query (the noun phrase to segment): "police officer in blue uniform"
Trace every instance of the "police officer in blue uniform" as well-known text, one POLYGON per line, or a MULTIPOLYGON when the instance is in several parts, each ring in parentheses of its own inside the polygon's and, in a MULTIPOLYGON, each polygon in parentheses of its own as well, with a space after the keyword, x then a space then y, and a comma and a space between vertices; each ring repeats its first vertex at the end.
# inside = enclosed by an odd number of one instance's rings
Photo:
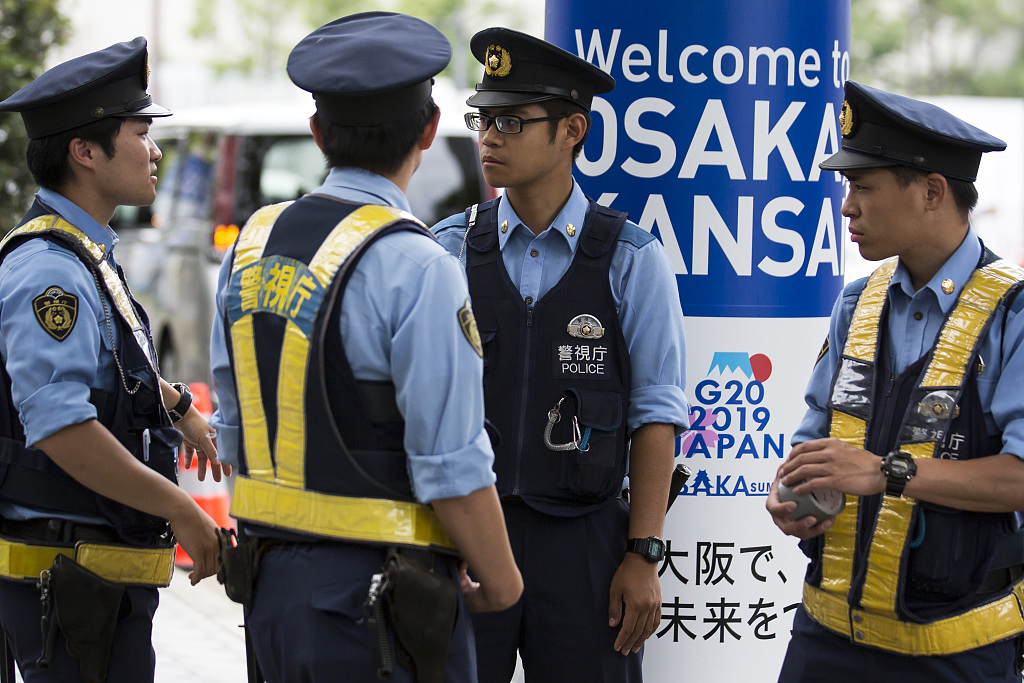
POLYGON ((158 589, 172 578, 174 535, 194 559, 193 583, 215 572, 218 545, 215 524, 176 483, 176 448, 184 432, 186 452, 199 451, 204 470, 210 457, 216 480, 222 475, 209 425, 192 405, 188 388, 161 380, 144 310, 133 301, 113 252, 118 238, 108 226, 117 205, 144 206, 154 201, 159 150, 148 134, 151 118, 170 114, 147 95, 147 42, 141 37, 59 64, 1 103, 0 111, 20 111, 29 137, 27 165, 41 188, 22 222, 0 245, 0 351, 5 369, 0 401, 0 613, 7 645, 25 681, 153 681, 155 658, 150 641, 152 618, 158 603, 158 589))
POLYGON ((247 223, 221 269, 211 363, 220 404, 215 417, 222 453, 240 466, 231 509, 260 558, 247 621, 260 671, 268 681, 372 680, 390 671, 394 681, 476 681, 470 610, 503 609, 516 601, 523 587, 507 539, 494 485, 493 454, 484 426, 481 347, 466 286, 458 264, 409 211, 405 188, 436 133, 440 114, 431 96, 432 78, 448 65, 452 48, 439 30, 416 18, 382 11, 346 16, 319 28, 297 44, 288 60, 289 77, 317 101, 310 128, 331 169, 323 185, 299 200, 262 208, 247 223), (420 594, 404 580, 415 576, 434 587, 420 594), (473 571, 475 581, 459 570, 458 552, 473 571))
POLYGON ((482 173, 491 186, 504 188, 504 196, 444 220, 433 228, 440 241, 463 262, 483 343, 486 414, 500 434, 495 465, 508 531, 525 583, 523 599, 509 611, 473 616, 481 682, 510 681, 519 651, 527 681, 641 681, 642 645, 659 625, 661 604, 658 570, 665 551, 661 538, 673 464, 675 438, 687 425, 684 324, 673 271, 662 244, 619 212, 592 203, 573 178, 573 162, 589 132, 592 97, 612 90, 615 81, 598 68, 549 43, 507 28, 491 28, 474 35, 470 48, 486 69, 468 104, 479 110, 465 115, 468 127, 478 132, 482 173), (629 503, 619 495, 628 472, 629 503))
POLYGON ((974 185, 983 152, 1004 150, 1005 143, 934 106, 849 81, 841 118, 842 149, 820 165, 845 175, 850 189, 842 210, 861 255, 870 260, 889 259, 870 276, 847 285, 834 306, 828 336, 806 390, 807 411, 769 495, 767 507, 779 529, 799 538, 810 563, 780 681, 1020 681, 1024 544, 1013 512, 1024 509, 1024 354, 1023 269, 998 258, 984 246, 968 220, 979 196, 974 185), (793 514, 799 501, 782 502, 780 484, 805 497, 828 490, 845 494, 845 509, 833 519, 793 514))

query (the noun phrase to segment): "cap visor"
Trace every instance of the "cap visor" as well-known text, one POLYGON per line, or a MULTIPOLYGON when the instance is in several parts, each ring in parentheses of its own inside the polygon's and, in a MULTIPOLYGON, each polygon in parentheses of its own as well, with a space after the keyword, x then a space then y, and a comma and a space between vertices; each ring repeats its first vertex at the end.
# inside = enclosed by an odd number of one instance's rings
POLYGON ((173 115, 171 111, 157 104, 151 104, 138 110, 121 114, 118 116, 129 117, 161 117, 173 115))
POLYGON ((466 100, 466 104, 473 107, 482 108, 524 105, 558 98, 549 94, 525 92, 491 91, 479 91, 466 100))
POLYGON ((879 168, 900 165, 901 162, 886 158, 862 153, 846 149, 841 150, 819 164, 819 168, 825 170, 840 171, 854 169, 879 168))

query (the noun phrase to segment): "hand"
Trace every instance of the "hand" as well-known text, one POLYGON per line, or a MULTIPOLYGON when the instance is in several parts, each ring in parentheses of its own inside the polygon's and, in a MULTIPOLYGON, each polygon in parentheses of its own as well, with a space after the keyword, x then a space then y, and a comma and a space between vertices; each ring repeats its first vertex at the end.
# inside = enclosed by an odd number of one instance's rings
POLYGON ((219 483, 222 479, 222 474, 229 477, 232 473, 231 465, 220 463, 217 456, 216 434, 205 419, 194 407, 190 407, 189 412, 174 426, 184 435, 183 444, 185 468, 189 469, 194 454, 198 456, 198 479, 204 482, 208 466, 215 481, 219 483))
POLYGON ((183 490, 181 494, 187 499, 180 516, 170 520, 171 528, 178 542, 193 560, 193 568, 189 576, 192 585, 196 585, 202 579, 215 574, 218 570, 220 547, 217 523, 199 507, 183 490))
POLYGON ((459 581, 466 607, 469 612, 490 612, 508 609, 511 605, 507 604, 507 600, 503 602, 490 598, 480 583, 472 579, 468 573, 468 562, 460 559, 458 564, 459 574, 459 581))
POLYGON ((661 620, 661 591, 657 564, 648 562, 638 554, 627 552, 611 583, 608 612, 610 628, 622 624, 614 644, 614 649, 623 655, 639 652, 643 644, 656 630, 661 620))
POLYGON ((860 496, 882 493, 885 489, 886 479, 880 469, 880 457, 835 438, 827 438, 808 441, 796 445, 778 471, 777 479, 787 486, 793 487, 794 492, 801 495, 824 489, 832 489, 843 493, 860 496))
POLYGON ((791 515, 798 505, 795 501, 785 502, 781 501, 778 488, 779 480, 778 475, 772 484, 766 504, 766 508, 771 515, 775 524, 786 534, 805 540, 820 535, 829 529, 834 522, 834 518, 829 518, 819 523, 814 516, 808 515, 798 520, 794 520, 791 515))

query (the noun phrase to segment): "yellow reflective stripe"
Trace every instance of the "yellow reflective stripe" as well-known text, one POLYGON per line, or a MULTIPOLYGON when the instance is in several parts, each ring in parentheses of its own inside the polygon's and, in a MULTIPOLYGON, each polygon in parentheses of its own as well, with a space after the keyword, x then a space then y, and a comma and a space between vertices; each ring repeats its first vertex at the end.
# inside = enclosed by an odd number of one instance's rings
MULTIPOLYGON (((295 323, 290 320, 286 326, 279 366, 277 404, 278 413, 277 430, 273 452, 276 465, 275 481, 288 486, 305 487, 306 429, 306 412, 305 397, 311 341, 295 323)), ((365 204, 353 211, 336 225, 311 259, 308 270, 325 290, 329 288, 338 270, 355 249, 376 231, 401 218, 416 220, 412 216, 392 207, 365 204)))
MULTIPOLYGON (((838 595, 844 595, 849 591, 853 568, 853 556, 855 545, 859 500, 858 496, 846 495, 846 508, 835 518, 833 525, 825 534, 822 562, 822 589, 838 595)), ((832 435, 860 448, 864 445, 866 430, 866 421, 834 410, 832 420, 832 435)))
POLYGON ((251 216, 240 233, 235 245, 235 250, 232 268, 232 274, 257 261, 261 258, 269 234, 275 222, 282 211, 293 202, 283 202, 263 207, 251 216))
POLYGON ((159 586, 166 586, 170 584, 173 568, 174 548, 137 548, 86 543, 77 543, 75 550, 75 559, 82 565, 106 579, 117 583, 159 586))
POLYGON ((38 217, 7 234, 0 243, 0 249, 6 246, 8 241, 19 236, 37 236, 53 230, 59 230, 68 234, 85 247, 96 262, 102 261, 106 255, 104 247, 89 238, 78 228, 56 215, 47 215, 38 217))
POLYGON ((963 356, 973 350, 983 329, 1005 294, 1018 281, 1024 278, 1024 270, 1003 261, 998 261, 974 272, 962 291, 955 308, 942 328, 933 359, 927 370, 922 385, 932 387, 951 387, 960 385, 967 368, 963 356))
POLYGON ((874 363, 877 343, 877 324, 887 296, 889 282, 896 268, 896 259, 883 263, 871 274, 859 298, 848 332, 848 336, 842 355, 874 363))
POLYGON ((83 566, 104 578, 114 582, 134 585, 163 586, 169 585, 173 571, 174 548, 146 548, 88 543, 80 543, 73 547, 35 545, 0 537, 0 576, 18 580, 38 580, 40 573, 50 568, 56 556, 60 554, 71 557, 83 566))
POLYGON ((277 409, 278 413, 278 425, 275 445, 276 481, 284 485, 302 488, 306 485, 305 476, 306 434, 306 386, 310 341, 293 321, 287 321, 281 352, 278 379, 277 409))
POLYGON ((238 476, 232 498, 231 515, 239 519, 328 538, 360 542, 371 542, 454 549, 454 545, 444 530, 432 509, 422 504, 381 499, 348 497, 327 494, 255 480, 245 476, 238 476))
POLYGON ((246 462, 249 475, 258 479, 272 480, 274 476, 274 466, 271 458, 268 427, 263 405, 257 364, 252 316, 243 316, 231 326, 231 339, 235 379, 238 397, 246 462))
POLYGON ((844 598, 836 597, 805 583, 803 593, 803 607, 816 622, 856 643, 906 655, 935 656, 955 654, 1004 640, 1024 631, 1024 616, 1021 605, 1024 600, 1024 579, 1020 579, 1014 586, 1011 594, 958 615, 924 624, 908 622, 851 608, 844 598))
POLYGON ((900 561, 913 515, 915 504, 913 500, 904 497, 884 496, 878 514, 876 529, 873 536, 867 559, 867 569, 862 591, 861 604, 864 609, 896 617, 895 603, 900 581, 900 561))

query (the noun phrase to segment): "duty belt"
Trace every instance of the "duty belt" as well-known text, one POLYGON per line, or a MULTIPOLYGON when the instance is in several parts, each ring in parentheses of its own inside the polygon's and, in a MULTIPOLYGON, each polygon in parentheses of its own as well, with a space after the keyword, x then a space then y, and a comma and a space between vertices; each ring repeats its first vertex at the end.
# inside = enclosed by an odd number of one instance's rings
POLYGON ((123 584, 159 587, 169 586, 173 572, 174 548, 147 548, 87 542, 83 541, 71 546, 37 544, 0 536, 0 577, 17 580, 38 580, 41 572, 51 567, 56 556, 62 554, 71 558, 93 572, 108 580, 123 584))

